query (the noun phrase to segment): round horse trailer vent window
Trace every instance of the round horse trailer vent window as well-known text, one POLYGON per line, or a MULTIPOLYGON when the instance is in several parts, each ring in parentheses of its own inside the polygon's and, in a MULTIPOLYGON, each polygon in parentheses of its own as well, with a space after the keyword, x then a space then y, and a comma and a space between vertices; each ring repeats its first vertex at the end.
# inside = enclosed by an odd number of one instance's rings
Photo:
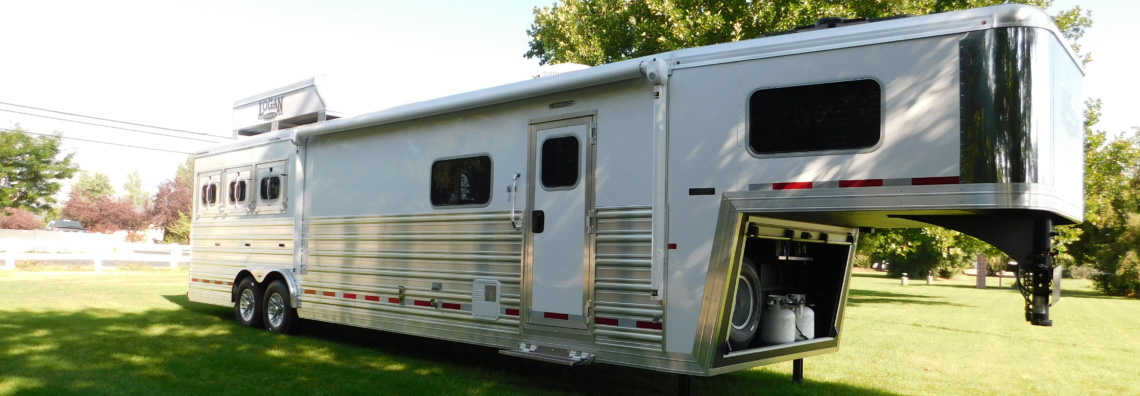
POLYGON ((260 196, 262 200, 274 200, 279 198, 281 190, 281 178, 278 176, 269 176, 261 179, 260 196))

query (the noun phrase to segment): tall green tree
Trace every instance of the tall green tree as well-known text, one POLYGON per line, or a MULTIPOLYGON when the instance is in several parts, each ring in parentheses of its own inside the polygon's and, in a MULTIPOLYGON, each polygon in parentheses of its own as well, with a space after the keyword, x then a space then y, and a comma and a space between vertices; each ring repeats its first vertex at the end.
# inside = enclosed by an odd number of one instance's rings
MULTIPOLYGON (((539 60, 540 64, 575 63, 597 65, 684 48, 750 39, 769 33, 788 31, 798 26, 810 25, 822 17, 878 18, 909 14, 920 15, 1008 3, 1029 4, 1043 9, 1052 5, 1052 0, 852 0, 848 1, 820 0, 789 1, 783 0, 562 0, 552 6, 534 9, 534 20, 527 33, 531 38, 525 57, 539 60)), ((1057 13, 1054 20, 1069 39, 1075 42, 1092 23, 1090 14, 1078 7, 1057 13)))
POLYGON ((150 199, 149 194, 143 189, 141 176, 137 170, 135 170, 127 176, 127 180, 123 187, 127 198, 135 205, 146 205, 150 199))
POLYGON ((93 176, 90 172, 83 171, 77 181, 72 184, 72 190, 79 191, 82 196, 91 199, 114 196, 114 188, 111 183, 109 176, 100 172, 96 172, 93 176))
POLYGON ((1090 265, 1098 271, 1093 279, 1098 289, 1108 294, 1140 297, 1140 129, 1110 137, 1107 132, 1093 129, 1100 117, 1101 101, 1087 102, 1085 129, 1085 222, 1074 227, 1080 234, 1069 248, 1074 260, 1079 264, 1090 265))
POLYGON ((17 126, 10 130, 0 130, 0 209, 22 209, 37 213, 48 211, 57 200, 53 197, 61 188, 60 181, 70 178, 77 170, 77 166, 71 162, 75 153, 64 154, 61 149, 61 140, 59 136, 46 136, 32 137, 17 126))

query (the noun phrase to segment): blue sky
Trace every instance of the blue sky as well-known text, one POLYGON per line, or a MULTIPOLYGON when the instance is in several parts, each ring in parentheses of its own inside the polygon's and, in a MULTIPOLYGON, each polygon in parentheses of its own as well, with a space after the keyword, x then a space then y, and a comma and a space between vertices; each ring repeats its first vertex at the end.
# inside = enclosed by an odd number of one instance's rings
MULTIPOLYGON (((524 59, 533 7, 548 5, 553 1, 514 0, 478 2, 447 0, 423 1, 377 1, 325 0, 320 2, 207 0, 201 1, 0 1, 5 33, 0 42, 4 54, 0 68, 0 102, 22 105, 230 137, 232 101, 318 75, 327 75, 359 91, 354 110, 383 107, 522 80, 538 72, 537 61, 524 59)), ((1135 51, 1136 24, 1128 20, 1137 6, 1123 0, 1091 0, 1078 2, 1093 12, 1094 26, 1082 41, 1095 60, 1087 69, 1085 95, 1104 99, 1104 116, 1098 128, 1117 132, 1139 124, 1135 51)), ((148 189, 171 177, 184 155, 72 141, 64 141, 84 169, 109 174, 119 192, 128 172, 139 170, 148 189)), ((209 147, 209 143, 159 137, 0 111, 0 128, 17 123, 32 132, 62 131, 65 136, 191 151, 209 147)), ((1076 0, 1061 0, 1050 11, 1070 7, 1076 0)), ((40 113, 0 104, 0 109, 40 113)))

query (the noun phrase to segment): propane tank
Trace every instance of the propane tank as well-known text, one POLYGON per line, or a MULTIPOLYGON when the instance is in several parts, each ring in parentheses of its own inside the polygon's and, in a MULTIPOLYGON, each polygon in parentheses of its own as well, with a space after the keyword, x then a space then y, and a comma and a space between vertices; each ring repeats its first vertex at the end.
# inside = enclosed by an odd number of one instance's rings
POLYGON ((791 301, 792 309, 796 319, 796 341, 810 340, 814 338, 815 319, 814 310, 806 305, 806 296, 802 294, 788 294, 788 300, 791 301))
POLYGON ((786 306, 786 297, 782 295, 769 295, 760 319, 760 331, 759 335, 762 344, 767 345, 773 345, 791 343, 795 341, 795 328, 796 320, 795 313, 786 306))

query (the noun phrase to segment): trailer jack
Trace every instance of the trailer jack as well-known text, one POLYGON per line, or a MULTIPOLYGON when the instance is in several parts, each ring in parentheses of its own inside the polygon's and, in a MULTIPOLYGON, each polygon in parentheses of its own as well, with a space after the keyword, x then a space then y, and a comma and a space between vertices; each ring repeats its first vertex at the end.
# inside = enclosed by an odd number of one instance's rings
POLYGON ((1049 316, 1050 300, 1055 294, 1058 298, 1060 293, 1055 293, 1054 287, 1059 287, 1059 283, 1054 285, 1054 274, 1053 259, 1057 254, 1057 249, 1053 248, 1053 239, 1058 234, 1053 231, 1051 218, 1042 217, 1034 220, 1033 231, 1033 253, 1028 259, 1027 265, 1018 265, 1017 276, 1017 284, 1025 300, 1025 317, 1032 325, 1045 326, 1052 326, 1052 322, 1049 316))

